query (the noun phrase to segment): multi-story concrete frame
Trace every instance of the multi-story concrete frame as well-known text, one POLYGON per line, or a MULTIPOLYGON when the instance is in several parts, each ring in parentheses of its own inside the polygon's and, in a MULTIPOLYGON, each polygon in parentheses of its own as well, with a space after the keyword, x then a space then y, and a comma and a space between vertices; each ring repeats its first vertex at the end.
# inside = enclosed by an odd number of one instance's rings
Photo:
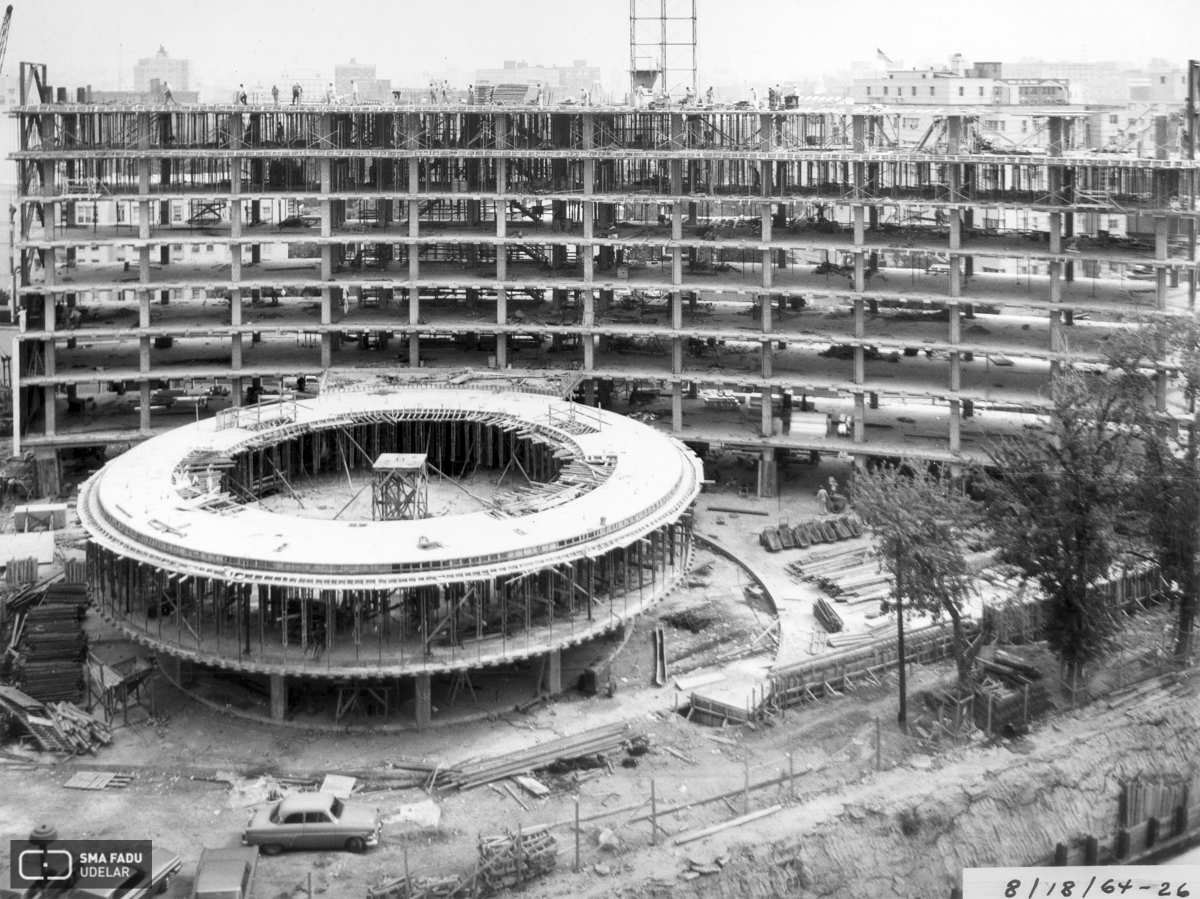
MULTIPOLYGON (((1047 379, 1063 360, 1096 361, 1113 328, 1142 316, 1190 315, 1195 299, 1196 162, 1079 153, 1070 142, 1085 111, 1062 106, 1030 111, 1048 120, 1047 152, 1024 155, 972 154, 962 136, 985 109, 942 108, 946 137, 932 153, 889 149, 883 112, 866 106, 836 114, 820 109, 368 106, 129 108, 26 102, 20 109, 20 229, 17 300, 26 317, 15 365, 19 444, 49 452, 67 446, 136 440, 169 426, 155 401, 164 388, 227 384, 233 405, 256 380, 326 372, 391 358, 398 378, 428 379, 431 369, 512 368, 515 374, 575 369, 584 401, 613 404, 614 385, 661 404, 658 425, 693 443, 720 443, 760 454, 759 489, 771 491, 777 452, 920 456, 948 461, 982 457, 986 441, 1044 413, 1047 379), (223 220, 204 227, 202 240, 234 246, 229 269, 177 264, 171 249, 189 229, 154 223, 153 207, 177 198, 224 206, 223 220), (87 178, 141 205, 138 228, 63 230, 76 184, 87 178), (74 247, 109 242, 136 247, 137 264, 69 269, 64 261, 74 247), (262 205, 289 203, 314 210, 312 228, 260 224, 262 205), (1115 240, 1106 222, 1136 212, 1153 232, 1115 240), (288 245, 286 267, 261 262, 264 244, 288 245), (79 302, 92 305, 82 320, 66 311, 79 302), (160 305, 171 289, 192 298, 160 305)), ((1168 409, 1170 371, 1164 370, 1158 402, 1168 409)))

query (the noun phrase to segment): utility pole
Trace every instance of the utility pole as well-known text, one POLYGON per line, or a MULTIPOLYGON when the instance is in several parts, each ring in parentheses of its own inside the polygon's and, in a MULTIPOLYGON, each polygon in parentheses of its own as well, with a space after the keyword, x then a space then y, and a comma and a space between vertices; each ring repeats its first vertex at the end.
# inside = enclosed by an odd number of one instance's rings
POLYGON ((903 554, 897 559, 895 591, 898 641, 898 673, 899 699, 898 722, 902 733, 907 734, 906 660, 905 651, 903 608, 904 572, 903 554))

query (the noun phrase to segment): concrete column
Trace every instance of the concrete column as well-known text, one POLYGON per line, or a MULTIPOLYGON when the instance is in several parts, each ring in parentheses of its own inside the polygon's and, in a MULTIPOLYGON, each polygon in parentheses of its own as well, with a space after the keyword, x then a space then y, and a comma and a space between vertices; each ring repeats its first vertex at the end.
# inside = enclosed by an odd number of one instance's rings
POLYGON ((547 653, 546 658, 544 686, 547 693, 551 695, 557 695, 563 693, 561 650, 555 649, 547 653))
POLYGON ((949 449, 953 452, 959 451, 961 446, 961 404, 959 400, 954 399, 950 401, 949 430, 949 449))
POLYGON ((854 384, 861 384, 865 383, 865 352, 862 346, 857 346, 854 348, 853 369, 854 384))
POLYGON ((773 342, 770 340, 764 340, 760 342, 761 354, 760 353, 761 364, 761 373, 763 378, 771 378, 773 375, 773 342))
MULTIPOLYGON (((497 324, 502 325, 506 324, 507 316, 507 288, 501 286, 497 291, 496 308, 497 324)), ((496 359, 498 368, 503 369, 507 364, 507 335, 499 332, 496 336, 496 359)), ((586 345, 589 341, 585 340, 585 368, 589 368, 586 364, 587 349, 586 345)))
MULTIPOLYGON (((1164 216, 1155 217, 1155 260, 1160 261, 1167 261, 1169 249, 1168 240, 1168 219, 1164 216)), ((1165 311, 1167 307, 1167 270, 1165 266, 1158 266, 1156 270, 1156 308, 1160 311, 1165 311)))
POLYGON ((853 219, 854 241, 855 248, 854 259, 854 290, 860 293, 865 290, 865 257, 862 248, 864 244, 865 206, 857 205, 852 209, 853 219))
POLYGON ((865 443, 865 395, 860 392, 855 394, 854 405, 854 416, 853 439, 853 443, 865 443))
POLYGON ((767 437, 773 436, 772 398, 773 394, 772 388, 768 387, 764 387, 761 391, 761 403, 760 428, 762 436, 767 437))
POLYGON ((672 431, 678 433, 682 431, 683 427, 683 411, 682 407, 683 395, 683 387, 681 382, 675 382, 672 386, 672 431))
POLYGON ((954 251, 961 249, 961 233, 962 215, 961 210, 956 208, 949 210, 949 224, 950 228, 949 245, 951 251, 949 266, 950 271, 949 284, 949 294, 952 298, 961 296, 961 258, 954 251))
POLYGON ((681 374, 683 369, 683 338, 679 337, 674 337, 671 342, 672 348, 672 374, 681 374))
POLYGON ((777 487, 777 466, 775 460, 775 450, 769 447, 762 450, 757 467, 757 496, 761 498, 768 498, 775 495, 777 487))
POLYGON ((272 673, 270 677, 270 705, 271 719, 275 721, 283 721, 286 717, 288 706, 288 699, 287 684, 285 675, 272 673))
POLYGON ((953 391, 957 391, 961 389, 961 378, 962 364, 961 353, 957 351, 951 351, 949 354, 949 389, 953 391))
POLYGON ((865 304, 863 299, 859 298, 855 298, 853 302, 853 318, 854 337, 860 339, 865 338, 865 304))
POLYGON ((432 709, 431 696, 431 676, 427 673, 418 673, 415 679, 415 722, 418 730, 422 730, 430 726, 432 709))

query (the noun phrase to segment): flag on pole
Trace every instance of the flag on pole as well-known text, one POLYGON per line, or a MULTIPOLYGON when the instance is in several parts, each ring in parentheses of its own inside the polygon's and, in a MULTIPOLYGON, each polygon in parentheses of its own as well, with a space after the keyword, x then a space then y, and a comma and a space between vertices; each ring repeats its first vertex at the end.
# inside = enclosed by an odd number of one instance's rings
POLYGON ((890 64, 892 61, 881 49, 877 47, 877 59, 890 64))

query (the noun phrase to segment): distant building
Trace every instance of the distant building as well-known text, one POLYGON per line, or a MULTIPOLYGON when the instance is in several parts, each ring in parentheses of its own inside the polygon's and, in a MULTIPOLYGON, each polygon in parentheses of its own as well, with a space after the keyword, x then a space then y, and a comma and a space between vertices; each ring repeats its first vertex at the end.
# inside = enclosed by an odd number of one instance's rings
POLYGON ((154 57, 140 59, 134 68, 134 92, 150 92, 151 82, 156 80, 160 83, 169 83, 174 93, 190 91, 190 61, 185 59, 174 59, 169 57, 164 47, 160 45, 159 49, 154 57))
POLYGON ((392 83, 390 79, 380 79, 376 77, 376 66, 371 64, 359 64, 354 58, 347 64, 334 65, 334 83, 337 94, 347 101, 352 99, 353 90, 351 82, 355 81, 358 87, 359 99, 363 101, 391 102, 392 83))
POLYGON ((477 69, 475 73, 475 85, 516 84, 543 85, 547 91, 546 100, 550 102, 577 96, 582 89, 592 90, 595 84, 601 81, 601 67, 587 65, 587 60, 575 60, 571 67, 545 66, 529 66, 526 62, 504 61, 503 69, 477 69))
MULTIPOLYGON (((94 103, 131 104, 153 105, 165 102, 165 87, 156 77, 149 82, 146 90, 122 91, 89 90, 87 94, 88 102, 94 103)), ((172 81, 172 99, 177 103, 183 105, 193 105, 200 103, 198 91, 177 90, 172 81)))
POLYGON ((996 62, 979 63, 967 68, 962 57, 956 54, 951 60, 951 67, 947 69, 889 69, 884 74, 855 79, 851 94, 857 103, 902 104, 1038 106, 1063 105, 1070 101, 1070 83, 1063 79, 1032 77, 1010 77, 1005 67, 996 62))

